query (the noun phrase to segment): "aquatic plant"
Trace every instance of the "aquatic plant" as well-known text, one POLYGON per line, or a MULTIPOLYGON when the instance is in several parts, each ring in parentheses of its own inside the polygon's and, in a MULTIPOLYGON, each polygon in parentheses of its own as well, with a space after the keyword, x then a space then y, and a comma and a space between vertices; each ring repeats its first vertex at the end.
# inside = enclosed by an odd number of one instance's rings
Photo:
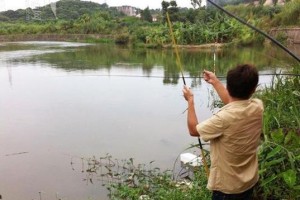
MULTIPOLYGON (((93 184, 95 180, 102 182, 102 185, 106 187, 109 192, 108 195, 110 199, 169 199, 184 200, 188 199, 193 200, 199 199, 207 200, 211 198, 211 194, 206 188, 206 175, 203 168, 194 171, 193 180, 189 179, 187 175, 191 172, 183 167, 176 174, 175 171, 169 170, 162 170, 159 168, 153 166, 154 161, 151 161, 147 164, 135 164, 133 158, 121 160, 113 159, 111 155, 107 155, 99 158, 94 157, 87 159, 82 158, 82 172, 85 172, 86 176, 83 180, 93 184)), ((75 162, 72 161, 71 164, 75 162)))

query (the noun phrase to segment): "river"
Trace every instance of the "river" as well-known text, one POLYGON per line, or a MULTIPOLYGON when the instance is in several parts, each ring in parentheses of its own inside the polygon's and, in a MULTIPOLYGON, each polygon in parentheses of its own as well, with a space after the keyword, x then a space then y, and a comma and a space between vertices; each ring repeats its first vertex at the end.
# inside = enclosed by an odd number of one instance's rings
MULTIPOLYGON (((58 42, 16 42, 14 43, 0 43, 0 152, 0 194, 4 200, 61 199, 84 200, 107 199, 107 190, 101 186, 103 182, 98 180, 89 181, 87 171, 87 160, 94 157, 98 158, 109 155, 118 160, 133 158, 135 163, 147 163, 155 161, 152 165, 163 169, 172 169, 177 157, 191 144, 198 142, 189 136, 186 126, 186 114, 182 114, 186 107, 186 103, 182 96, 183 85, 176 62, 176 58, 173 50, 155 50, 133 49, 106 44, 93 44, 58 42)), ((267 74, 289 71, 294 60, 277 48, 234 48, 222 51, 213 47, 205 51, 193 49, 179 51, 187 84, 193 88, 196 98, 196 109, 201 121, 217 110, 212 105, 216 96, 211 87, 200 78, 203 69, 214 70, 223 81, 228 68, 242 62, 254 63, 260 71, 260 88, 269 83, 273 77, 267 74)))

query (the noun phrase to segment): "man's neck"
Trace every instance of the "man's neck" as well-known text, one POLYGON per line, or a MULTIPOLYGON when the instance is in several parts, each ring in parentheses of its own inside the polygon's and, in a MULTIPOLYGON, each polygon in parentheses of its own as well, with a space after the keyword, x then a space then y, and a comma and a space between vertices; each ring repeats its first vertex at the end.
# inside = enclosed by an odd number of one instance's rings
POLYGON ((240 101, 249 100, 247 99, 243 99, 232 97, 230 96, 229 104, 231 102, 240 101))

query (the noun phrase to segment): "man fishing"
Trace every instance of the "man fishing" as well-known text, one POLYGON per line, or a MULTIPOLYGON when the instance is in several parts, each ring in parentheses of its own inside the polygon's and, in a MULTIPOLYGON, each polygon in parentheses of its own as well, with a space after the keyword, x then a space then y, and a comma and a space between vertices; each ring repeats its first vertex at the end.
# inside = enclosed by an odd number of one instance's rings
POLYGON ((259 179, 258 174, 258 166, 257 149, 259 142, 262 129, 263 105, 261 100, 250 98, 256 89, 258 82, 258 71, 254 66, 247 64, 243 64, 231 69, 227 74, 227 84, 226 88, 215 75, 214 73, 207 71, 203 71, 205 81, 212 85, 225 105, 218 112, 208 119, 202 122, 198 122, 194 106, 194 99, 193 92, 186 86, 184 86, 183 93, 184 97, 188 104, 187 123, 189 131, 191 136, 200 137, 205 141, 210 141, 210 156, 211 160, 210 173, 208 180, 207 188, 213 192, 212 197, 213 200, 231 200, 235 199, 246 200, 252 199, 253 192, 253 188, 259 179))

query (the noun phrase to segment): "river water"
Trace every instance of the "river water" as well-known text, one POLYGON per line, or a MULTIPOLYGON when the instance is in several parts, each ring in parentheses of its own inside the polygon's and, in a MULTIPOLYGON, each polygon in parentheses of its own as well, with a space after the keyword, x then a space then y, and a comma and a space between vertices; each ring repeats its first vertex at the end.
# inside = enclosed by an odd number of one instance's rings
MULTIPOLYGON (((86 160, 94 157, 98 158, 109 155, 118 160, 133 158, 135 163, 147 163, 154 161, 153 165, 163 169, 172 169, 178 155, 197 140, 189 136, 186 127, 186 115, 182 113, 187 107, 182 95, 182 82, 174 53, 170 50, 139 50, 106 45, 59 42, 19 42, 15 43, 0 43, 0 186, 0 194, 4 200, 35 199, 65 199, 78 200, 107 199, 107 190, 101 186, 103 182, 98 180, 88 181, 86 160)), ((243 62, 255 63, 260 72, 260 86, 270 83, 272 76, 266 75, 289 70, 294 62, 292 58, 276 48, 265 49, 259 48, 239 48, 222 51, 217 50, 213 47, 205 51, 191 50, 181 50, 180 53, 187 84, 193 88, 196 98, 196 109, 201 121, 216 111, 211 104, 217 98, 211 87, 200 78, 203 69, 216 70, 216 74, 224 81, 224 76, 229 68, 243 62)))

